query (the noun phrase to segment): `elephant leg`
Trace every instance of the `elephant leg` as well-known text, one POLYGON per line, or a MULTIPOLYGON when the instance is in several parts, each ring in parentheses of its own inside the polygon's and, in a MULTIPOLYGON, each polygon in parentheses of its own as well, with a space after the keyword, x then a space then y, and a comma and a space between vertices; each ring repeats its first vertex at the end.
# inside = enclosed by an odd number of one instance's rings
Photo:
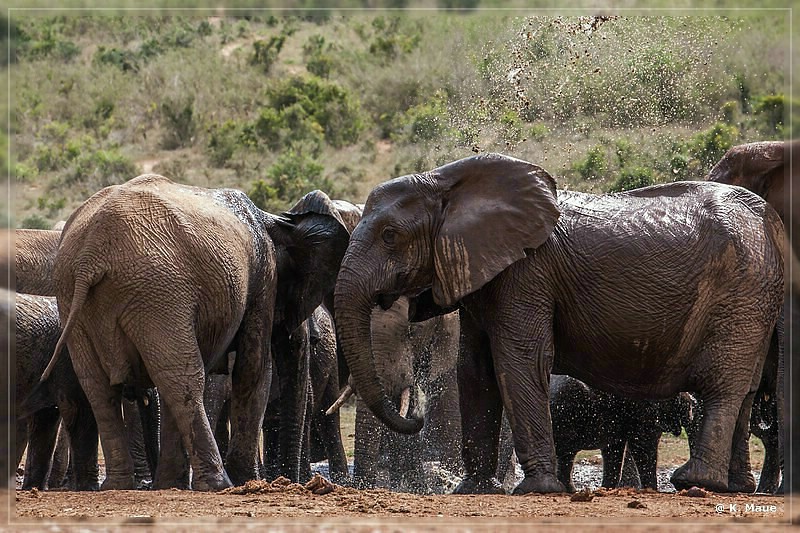
POLYGON ((779 486, 780 476, 780 463, 778 453, 777 423, 773 422, 770 427, 763 431, 760 436, 765 450, 764 460, 756 492, 761 493, 772 494, 776 492, 779 486))
POLYGON ((603 462, 603 469, 602 486, 606 488, 615 488, 619 485, 621 476, 623 460, 625 453, 625 441, 618 435, 610 435, 606 446, 601 451, 603 462))
POLYGON ((64 422, 63 421, 58 430, 57 438, 50 473, 48 477, 47 485, 49 489, 59 488, 69 481, 67 478, 67 472, 69 467, 70 457, 70 444, 64 422))
POLYGON ((726 443, 733 443, 733 429, 740 406, 733 402, 731 398, 722 398, 703 398, 703 404, 704 412, 694 448, 687 463, 677 468, 673 473, 670 480, 677 490, 687 489, 696 486, 717 492, 726 492, 728 487, 727 471, 731 456, 731 447, 726 443))
POLYGON ((750 413, 755 395, 755 391, 747 394, 741 405, 734 431, 732 441, 731 456, 728 474, 728 491, 733 492, 753 493, 756 489, 756 483, 751 469, 749 448, 750 426, 750 413))
MULTIPOLYGON (((653 431, 646 434, 641 434, 628 440, 625 462, 623 465, 623 472, 630 454, 635 463, 634 471, 638 471, 638 480, 641 484, 641 488, 649 488, 657 490, 657 463, 658 447, 661 435, 661 431, 653 431)), ((625 477, 623 473, 623 482, 625 477)))
POLYGON ((182 443, 182 439, 176 422, 168 405, 161 409, 161 427, 160 454, 152 487, 157 490, 163 490, 173 488, 184 490, 190 490, 190 459, 182 443))
POLYGON ((98 429, 93 414, 90 410, 82 413, 77 419, 75 423, 68 426, 69 439, 70 443, 69 466, 72 472, 67 473, 68 479, 74 479, 74 489, 80 491, 90 491, 99 490, 98 443, 98 429))
POLYGON ((575 488, 572 479, 572 473, 575 459, 577 452, 573 451, 557 452, 557 476, 559 480, 564 486, 567 492, 575 492, 575 488))
POLYGON ((279 440, 280 426, 280 408, 278 400, 271 401, 267 406, 262 424, 263 444, 262 476, 267 480, 273 480, 281 475, 280 462, 279 456, 280 452, 279 440))
POLYGON ((133 400, 123 398, 122 403, 123 415, 132 457, 134 464, 134 477, 137 489, 145 488, 150 481, 152 481, 152 477, 147 460, 142 422, 137 403, 133 400))
POLYGON ((220 415, 214 429, 214 436, 218 446, 218 448, 222 457, 226 457, 229 446, 230 434, 229 428, 230 408, 230 399, 224 403, 220 412, 220 415))
POLYGON ((300 463, 308 395, 310 348, 308 324, 304 322, 290 335, 282 328, 277 328, 273 333, 273 347, 280 390, 280 431, 279 442, 280 448, 281 474, 295 482, 300 481, 300 463))
MULTIPOLYGON (((321 439, 329 462, 329 472, 331 480, 335 483, 342 484, 347 482, 349 478, 349 472, 347 460, 342 440, 340 424, 340 410, 336 411, 330 415, 326 415, 320 407, 313 417, 317 428, 317 432, 321 439)), ((325 388, 319 406, 331 406, 337 397, 338 381, 334 376, 325 388)))
POLYGON ((367 489, 376 487, 378 458, 384 427, 372 413, 360 397, 357 397, 356 404, 355 438, 354 447, 354 484, 357 489, 367 489))
POLYGON ((105 463, 106 477, 101 486, 101 490, 131 490, 135 489, 134 474, 134 467, 128 444, 121 408, 121 387, 112 387, 108 376, 100 363, 101 358, 98 350, 108 350, 109 346, 100 346, 96 349, 83 323, 78 322, 68 342, 69 352, 76 374, 93 412, 100 438, 105 463))
POLYGON ((46 489, 48 476, 51 467, 53 452, 55 448, 60 420, 60 416, 57 408, 47 408, 37 411, 28 418, 28 439, 29 443, 22 489, 27 490, 34 488, 41 490, 46 489))
MULTIPOLYGON (((163 427, 161 459, 171 460, 170 453, 178 458, 177 445, 170 445, 170 438, 179 438, 188 453, 192 470, 192 486, 193 490, 210 491, 220 490, 231 486, 231 482, 226 473, 208 421, 203 403, 203 396, 205 384, 205 370, 202 357, 194 333, 187 331, 158 332, 162 324, 139 325, 147 333, 134 340, 151 379, 158 389, 159 398, 164 403, 161 410, 163 427), (180 376, 176 376, 175 361, 180 361, 180 376)), ((170 479, 156 475, 159 485, 176 482, 176 478, 170 479)), ((164 473, 166 467, 160 459, 158 467, 164 473)))
POLYGON ((462 311, 460 315, 461 327, 461 348, 457 371, 459 394, 459 402, 462 425, 462 455, 466 475, 454 491, 455 494, 504 494, 501 484, 495 477, 498 457, 498 444, 503 408, 503 404, 494 371, 488 337, 480 331, 469 313, 462 311))
POLYGON ((272 377, 272 356, 270 352, 270 340, 272 336, 272 326, 273 310, 266 295, 256 295, 254 301, 263 303, 249 307, 246 312, 237 336, 236 355, 231 373, 230 432, 229 448, 226 457, 226 469, 232 481, 238 485, 259 477, 259 435, 269 396, 272 377))
MULTIPOLYGON (((300 469, 300 475, 299 480, 302 481, 311 479, 310 457, 310 448, 311 430, 312 422, 310 413, 312 409, 312 396, 309 392, 304 416, 303 417, 304 422, 302 434, 303 444, 301 448, 300 469)), ((310 382, 309 384, 309 390, 310 392, 310 382)))
MULTIPOLYGON (((556 459, 549 398, 550 378, 553 357, 552 322, 548 319, 538 320, 522 338, 516 331, 507 331, 502 324, 517 322, 519 320, 499 320, 490 334, 492 355, 503 406, 508 415, 511 424, 515 451, 525 476, 521 483, 514 489, 514 494, 561 492, 566 490, 556 476, 556 459)), ((538 306, 531 309, 491 309, 499 316, 522 313, 526 316, 550 317, 553 311, 543 312, 538 306)))
POLYGON ((158 462, 160 443, 160 400, 158 394, 157 389, 153 388, 143 390, 137 397, 137 402, 139 417, 141 422, 147 467, 150 473, 151 481, 154 477, 158 466, 158 462))

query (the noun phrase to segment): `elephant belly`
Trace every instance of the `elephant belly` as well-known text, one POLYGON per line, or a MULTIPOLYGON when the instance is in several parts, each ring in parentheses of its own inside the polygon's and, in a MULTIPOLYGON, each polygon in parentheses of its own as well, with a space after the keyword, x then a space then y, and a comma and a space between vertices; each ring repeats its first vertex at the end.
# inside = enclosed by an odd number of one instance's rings
POLYGON ((553 368, 553 373, 570 375, 599 390, 636 399, 666 399, 685 389, 690 373, 689 361, 676 345, 666 340, 630 339, 626 342, 609 343, 607 346, 591 347, 592 338, 582 339, 573 336, 570 342, 557 342, 553 368), (575 342, 579 340, 588 341, 583 343, 575 342))

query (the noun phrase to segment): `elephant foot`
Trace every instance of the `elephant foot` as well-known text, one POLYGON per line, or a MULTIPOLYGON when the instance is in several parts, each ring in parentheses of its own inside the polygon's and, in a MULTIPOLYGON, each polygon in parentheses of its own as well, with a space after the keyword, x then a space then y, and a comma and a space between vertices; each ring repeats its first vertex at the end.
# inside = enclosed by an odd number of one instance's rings
POLYGON ((728 480, 728 492, 751 493, 756 492, 756 486, 755 479, 751 472, 742 472, 740 473, 729 473, 728 480))
POLYGON ((168 476, 157 475, 151 486, 155 490, 166 490, 175 488, 181 490, 190 490, 190 484, 188 475, 168 476))
POLYGON ((526 476, 522 482, 514 489, 513 494, 518 495, 533 493, 561 493, 566 492, 564 485, 554 476, 543 475, 531 476, 526 476))
POLYGON ((506 493, 501 484, 495 477, 479 479, 470 476, 464 478, 454 490, 452 494, 492 494, 505 495, 506 493))
POLYGON ((193 479, 192 489, 196 491, 215 492, 234 486, 225 472, 220 474, 214 475, 198 476, 197 479, 193 479))
POLYGON ((715 472, 706 465, 697 459, 690 458, 689 461, 675 470, 670 479, 671 482, 678 491, 690 488, 694 486, 700 487, 715 492, 728 492, 728 482, 727 475, 723 475, 719 472, 715 472))
POLYGON ((135 483, 133 475, 129 476, 119 476, 107 477, 100 486, 100 490, 106 491, 107 490, 135 490, 135 483))

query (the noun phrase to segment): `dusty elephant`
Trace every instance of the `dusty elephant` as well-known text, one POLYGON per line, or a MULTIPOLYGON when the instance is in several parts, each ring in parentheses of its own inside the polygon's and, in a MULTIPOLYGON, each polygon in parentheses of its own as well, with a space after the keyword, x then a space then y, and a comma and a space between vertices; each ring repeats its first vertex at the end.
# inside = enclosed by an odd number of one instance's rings
POLYGON ((59 423, 62 418, 73 465, 74 486, 75 490, 96 490, 98 486, 98 435, 94 415, 71 364, 69 357, 61 357, 47 380, 37 387, 38 381, 52 355, 61 332, 55 298, 17 293, 15 297, 16 394, 18 419, 16 465, 20 462, 27 441, 28 447, 23 488, 47 488, 59 423))
POLYGON ((413 298, 415 312, 431 314, 460 307, 462 340, 458 376, 463 437, 462 454, 467 475, 458 488, 459 493, 500 492, 495 475, 501 409, 505 407, 511 423, 515 452, 525 474, 515 493, 564 491, 558 480, 548 399, 550 373, 569 374, 594 387, 633 398, 666 399, 682 391, 694 391, 705 399, 705 413, 695 449, 687 463, 675 470, 670 481, 679 489, 696 485, 717 491, 751 491, 756 487, 749 466, 747 443, 750 409, 782 300, 784 234, 778 215, 761 199, 744 189, 706 182, 681 182, 607 195, 573 195, 570 201, 557 204, 555 182, 545 170, 530 163, 493 153, 464 159, 424 173, 401 177, 381 184, 369 194, 362 219, 353 233, 336 285, 336 322, 340 340, 357 388, 373 412, 396 432, 419 432, 423 421, 400 417, 378 379, 370 339, 370 315, 375 304, 387 308, 401 295, 413 298))
MULTIPOLYGON (((14 285, 18 293, 55 297, 56 291, 53 276, 53 269, 61 237, 63 226, 60 222, 51 230, 38 230, 18 229, 13 231, 14 247, 14 285)), ((156 391, 152 389, 142 390, 127 389, 122 402, 126 428, 132 448, 135 469, 136 485, 141 488, 148 486, 156 469, 159 446, 159 406, 156 391)), ((56 487, 59 483, 56 478, 62 478, 73 486, 75 470, 69 464, 69 453, 66 432, 60 432, 53 461, 53 479, 48 481, 50 487, 56 487)), ((52 442, 41 446, 52 447, 52 442)))
MULTIPOLYGON (((258 477, 256 463, 259 429, 269 390, 268 380, 271 372, 270 342, 280 342, 305 320, 322 299, 323 291, 316 288, 331 286, 347 241, 347 232, 337 217, 312 211, 276 216, 260 211, 241 191, 183 186, 157 175, 142 175, 122 185, 104 188, 86 201, 67 221, 54 270, 60 313, 66 320, 60 344, 66 340, 75 369, 95 413, 107 466, 103 489, 133 488, 133 466, 118 407, 122 385, 157 386, 162 404, 162 455, 156 475, 156 486, 174 486, 181 469, 164 459, 165 438, 178 439, 187 452, 193 472, 192 487, 198 490, 217 490, 258 477), (202 404, 206 370, 227 363, 226 353, 237 351, 232 374, 231 437, 224 467, 202 404), (319 260, 327 269, 308 275, 319 260)), ((305 382, 285 393, 300 406, 305 406, 305 382)), ((314 193, 322 209, 330 202, 323 193, 314 193)), ((287 457, 299 457, 299 440, 287 457)), ((287 473, 296 478, 297 465, 287 473)), ((299 434, 300 428, 290 426, 289 431, 299 434)))

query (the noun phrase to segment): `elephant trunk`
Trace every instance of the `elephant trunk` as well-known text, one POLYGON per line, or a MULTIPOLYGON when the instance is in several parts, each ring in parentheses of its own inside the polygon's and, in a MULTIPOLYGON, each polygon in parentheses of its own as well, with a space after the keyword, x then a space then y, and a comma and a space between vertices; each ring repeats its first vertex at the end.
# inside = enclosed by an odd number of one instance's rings
POLYGON ((407 419, 400 415, 393 403, 387 396, 377 374, 372 349, 371 328, 372 294, 377 293, 357 288, 356 284, 349 282, 346 265, 344 264, 337 284, 335 300, 337 328, 341 345, 353 378, 354 384, 359 394, 372 412, 393 431, 408 434, 415 433, 421 430, 424 421, 420 418, 407 419))

